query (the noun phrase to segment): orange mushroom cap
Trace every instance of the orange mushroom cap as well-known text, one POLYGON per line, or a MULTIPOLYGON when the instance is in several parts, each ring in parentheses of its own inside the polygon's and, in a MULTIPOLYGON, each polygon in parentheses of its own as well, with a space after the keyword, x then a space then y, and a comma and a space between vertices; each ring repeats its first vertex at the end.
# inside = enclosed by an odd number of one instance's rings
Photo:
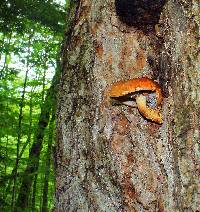
POLYGON ((141 77, 143 78, 130 79, 132 80, 124 81, 120 81, 116 83, 113 84, 110 89, 109 94, 110 97, 118 97, 133 93, 139 91, 149 91, 156 92, 157 100, 157 105, 159 105, 161 104, 163 100, 162 91, 160 85, 156 82, 146 77, 141 77))

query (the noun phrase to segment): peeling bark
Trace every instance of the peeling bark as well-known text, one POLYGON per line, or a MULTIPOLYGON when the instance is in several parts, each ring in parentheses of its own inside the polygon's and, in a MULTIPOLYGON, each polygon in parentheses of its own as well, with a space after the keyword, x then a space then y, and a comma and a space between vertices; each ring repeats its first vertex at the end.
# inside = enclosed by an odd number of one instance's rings
POLYGON ((199 19, 195 5, 195 1, 169 1, 163 6, 159 22, 154 24, 154 28, 139 29, 122 22, 116 13, 114 0, 105 1, 95 0, 82 0, 79 5, 74 20, 74 26, 71 30, 70 41, 65 46, 63 57, 63 72, 60 85, 59 100, 57 114, 57 144, 56 167, 56 196, 55 211, 181 211, 200 211, 199 166, 199 107, 199 80, 197 46, 197 27, 199 19), (109 98, 108 91, 111 84, 121 80, 127 80, 143 76, 156 79, 162 87, 165 97, 162 112, 165 122, 161 125, 145 120, 135 108, 131 108, 124 105, 112 105, 109 98))

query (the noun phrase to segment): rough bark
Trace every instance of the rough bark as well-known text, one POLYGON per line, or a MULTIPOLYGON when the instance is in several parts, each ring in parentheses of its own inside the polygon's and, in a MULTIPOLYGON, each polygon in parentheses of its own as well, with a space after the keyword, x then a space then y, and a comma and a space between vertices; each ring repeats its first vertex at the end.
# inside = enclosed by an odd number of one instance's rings
POLYGON ((160 21, 162 25, 160 32, 164 39, 164 45, 163 50, 168 59, 169 71, 171 76, 170 83, 170 94, 168 108, 170 108, 167 121, 169 127, 168 134, 168 142, 171 146, 173 171, 173 175, 168 175, 168 182, 173 179, 174 186, 172 190, 174 194, 171 198, 172 206, 179 211, 200 211, 200 164, 199 149, 200 133, 200 105, 199 107, 200 99, 200 59, 198 49, 199 48, 198 43, 200 20, 199 9, 199 1, 190 1, 180 0, 178 1, 169 1, 163 14, 160 21))
POLYGON ((75 18, 74 26, 71 30, 70 42, 66 44, 63 56, 63 73, 60 85, 60 94, 57 115, 56 199, 55 211, 181 211, 200 211, 199 166, 199 115, 200 110, 199 103, 199 82, 197 46, 198 31, 199 22, 197 1, 168 1, 162 8, 159 22, 140 27, 122 22, 124 19, 116 15, 115 4, 114 0, 105 1, 95 0, 81 0, 75 18), (146 76, 157 80, 162 87, 165 97, 162 111, 165 122, 161 125, 145 120, 136 109, 121 105, 112 105, 109 100, 109 86, 116 81, 131 79, 142 76, 146 76))

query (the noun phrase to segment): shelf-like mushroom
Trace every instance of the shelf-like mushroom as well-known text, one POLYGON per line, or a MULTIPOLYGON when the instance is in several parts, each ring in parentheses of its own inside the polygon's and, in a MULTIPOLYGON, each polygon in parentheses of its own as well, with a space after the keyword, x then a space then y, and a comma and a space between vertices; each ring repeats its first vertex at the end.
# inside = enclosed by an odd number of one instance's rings
MULTIPOLYGON (((128 95, 132 97, 130 98, 135 98, 138 109, 143 116, 147 119, 157 123, 161 124, 163 123, 162 116, 158 108, 151 108, 147 106, 147 100, 145 95, 143 94, 150 92, 155 92, 156 94, 157 107, 160 106, 163 100, 163 97, 161 88, 159 84, 151 79, 150 79, 146 77, 145 77, 133 79, 126 81, 122 81, 114 83, 110 88, 109 92, 109 96, 112 98, 119 98, 128 95)), ((127 104, 127 101, 121 101, 126 105, 131 106, 131 104, 127 104)))

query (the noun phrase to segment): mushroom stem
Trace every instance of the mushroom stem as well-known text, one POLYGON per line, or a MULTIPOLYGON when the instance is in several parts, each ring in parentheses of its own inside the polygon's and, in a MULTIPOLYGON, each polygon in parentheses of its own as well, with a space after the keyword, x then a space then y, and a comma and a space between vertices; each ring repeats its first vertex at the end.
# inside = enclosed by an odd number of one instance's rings
POLYGON ((139 112, 141 113, 144 118, 145 116, 145 118, 157 123, 162 124, 163 122, 162 115, 159 111, 158 109, 152 109, 147 106, 146 101, 146 96, 145 96, 141 94, 136 97, 136 101, 139 112))

